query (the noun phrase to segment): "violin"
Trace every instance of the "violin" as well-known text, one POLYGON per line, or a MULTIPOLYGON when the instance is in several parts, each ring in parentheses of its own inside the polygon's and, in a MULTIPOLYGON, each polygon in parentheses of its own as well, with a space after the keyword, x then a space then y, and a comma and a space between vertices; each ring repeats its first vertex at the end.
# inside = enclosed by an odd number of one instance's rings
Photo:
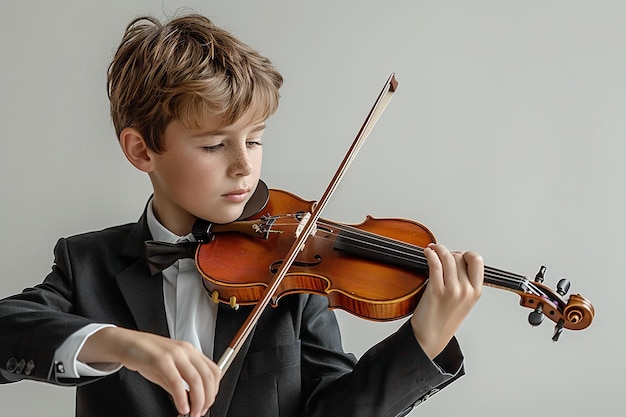
MULTIPOLYGON (((419 222, 400 218, 375 218, 368 215, 362 223, 351 225, 321 219, 270 300, 271 305, 276 306, 283 296, 296 293, 312 293, 327 296, 331 308, 340 309, 362 318, 374 321, 390 321, 409 316, 415 309, 428 280, 428 268, 423 248, 436 241, 433 233, 419 222)), ((267 204, 262 212, 248 219, 224 225, 212 225, 212 239, 200 245, 196 254, 196 265, 204 280, 204 285, 215 301, 229 304, 234 308, 258 303, 293 243, 306 217, 314 208, 315 202, 305 200, 289 192, 271 189, 267 204)), ((484 285, 516 293, 521 297, 520 304, 533 310, 529 316, 530 325, 538 326, 545 316, 557 324, 553 340, 557 341, 563 329, 580 330, 590 326, 594 316, 594 307, 579 294, 572 294, 567 301, 563 298, 571 285, 565 278, 559 282, 555 292, 543 284, 546 269, 543 265, 533 280, 507 271, 485 266, 484 285)))
MULTIPOLYGON (((242 219, 229 224, 208 224, 205 230, 197 230, 200 242, 195 255, 197 269, 203 277, 203 283, 216 303, 223 302, 237 308, 241 305, 254 305, 249 316, 217 363, 223 376, 268 305, 277 305, 282 296, 298 293, 312 293, 327 296, 331 308, 342 309, 362 318, 377 321, 388 321, 408 316, 413 312, 427 284, 428 268, 423 248, 436 241, 433 233, 417 221, 395 218, 380 219, 369 216, 360 224, 349 225, 322 219, 321 214, 348 167, 397 89, 397 82, 393 72, 383 87, 357 135, 319 201, 308 201, 286 191, 269 190, 261 180, 257 186, 268 191, 261 208, 248 214, 247 205, 242 219)), ((563 298, 569 289, 569 281, 561 279, 555 292, 543 284, 546 269, 542 266, 532 282, 524 276, 485 266, 484 285, 518 293, 521 298, 520 304, 533 310, 529 316, 530 325, 539 325, 546 316, 556 324, 552 339, 556 342, 564 329, 580 330, 590 326, 594 316, 594 309, 590 302, 578 294, 571 295, 567 301, 563 298)))

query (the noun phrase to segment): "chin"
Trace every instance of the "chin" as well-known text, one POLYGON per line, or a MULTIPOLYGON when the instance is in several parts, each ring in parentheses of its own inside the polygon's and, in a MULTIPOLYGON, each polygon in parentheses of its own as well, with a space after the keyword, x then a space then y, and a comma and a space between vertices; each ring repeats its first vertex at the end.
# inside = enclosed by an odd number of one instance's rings
POLYGON ((227 213, 223 213, 218 216, 214 216, 200 217, 206 220, 218 224, 225 224, 233 222, 239 218, 243 210, 243 209, 239 210, 229 211, 227 213))
POLYGON ((240 217, 238 216, 237 216, 233 218, 227 217, 229 218, 223 218, 213 222, 213 223, 220 224, 226 224, 231 223, 235 221, 240 217))

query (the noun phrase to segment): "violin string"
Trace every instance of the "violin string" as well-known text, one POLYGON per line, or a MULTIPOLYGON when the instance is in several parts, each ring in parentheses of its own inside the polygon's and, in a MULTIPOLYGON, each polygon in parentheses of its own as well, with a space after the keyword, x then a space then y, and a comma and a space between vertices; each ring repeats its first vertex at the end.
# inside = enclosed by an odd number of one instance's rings
MULTIPOLYGON (((367 240, 361 240, 347 236, 342 236, 343 239, 347 239, 359 243, 367 243, 368 245, 380 248, 377 252, 400 259, 409 261, 427 269, 427 261, 424 253, 424 249, 418 246, 368 232, 348 226, 338 225, 334 225, 338 230, 347 231, 357 236, 367 237, 367 240), (378 241, 378 244, 372 244, 371 241, 378 241)), ((485 276, 493 281, 495 285, 503 282, 512 283, 517 287, 521 284, 529 285, 529 289, 537 295, 540 295, 535 286, 530 284, 527 278, 520 275, 511 273, 500 269, 485 266, 485 276)))
MULTIPOLYGON (((324 230, 332 236, 337 237, 341 236, 344 241, 350 241, 358 246, 366 245, 371 252, 380 254, 409 262, 421 269, 428 270, 427 261, 424 253, 424 249, 418 246, 380 235, 362 230, 355 227, 326 221, 319 221, 317 225, 326 226, 324 230), (346 232, 343 236, 335 230, 346 232)), ((485 277, 489 279, 492 284, 508 287, 511 285, 518 287, 538 296, 545 294, 531 281, 527 277, 509 272, 496 268, 485 266, 485 277)), ((287 226, 287 223, 281 223, 282 226, 287 226)), ((296 221, 290 225, 297 225, 296 221)), ((314 235, 317 239, 321 236, 314 235)))

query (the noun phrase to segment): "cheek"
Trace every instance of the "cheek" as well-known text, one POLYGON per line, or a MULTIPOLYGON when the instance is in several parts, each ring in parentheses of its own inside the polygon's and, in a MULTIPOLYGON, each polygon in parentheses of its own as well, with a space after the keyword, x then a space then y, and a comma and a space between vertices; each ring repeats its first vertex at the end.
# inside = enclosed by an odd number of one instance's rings
MULTIPOLYGON (((202 160, 202 158, 196 158, 185 155, 178 155, 170 161, 165 168, 167 172, 168 180, 170 187, 174 187, 180 191, 198 187, 202 183, 212 176, 213 167, 202 160)), ((176 192, 176 190, 171 191, 176 192)))
POLYGON ((260 172, 261 170, 263 158, 262 148, 261 148, 251 156, 252 163, 254 168, 256 172, 260 172))
POLYGON ((191 159, 186 164, 180 167, 179 173, 185 184, 183 185, 193 187, 210 184, 217 176, 218 167, 213 164, 191 159))

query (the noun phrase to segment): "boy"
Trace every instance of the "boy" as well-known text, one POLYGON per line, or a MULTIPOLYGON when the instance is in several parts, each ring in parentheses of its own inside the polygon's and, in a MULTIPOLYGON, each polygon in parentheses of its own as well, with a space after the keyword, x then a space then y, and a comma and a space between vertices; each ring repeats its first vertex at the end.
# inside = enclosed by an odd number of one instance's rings
POLYGON ((196 417, 210 413, 211 417, 238 416, 394 416, 407 414, 415 404, 463 374, 462 355, 453 335, 480 296, 483 277, 483 260, 474 252, 452 253, 438 243, 424 250, 430 269, 429 283, 411 319, 395 333, 365 353, 359 361, 342 350, 338 324, 325 296, 301 294, 284 297, 277 308, 267 308, 249 339, 224 376, 213 361, 218 359, 251 310, 213 304, 191 259, 181 259, 159 271, 151 271, 144 253, 147 240, 170 242, 195 241, 192 228, 197 218, 224 224, 261 209, 257 201, 265 201, 266 188, 259 186, 265 120, 277 109, 282 78, 268 60, 200 15, 187 15, 163 24, 150 17, 136 19, 129 25, 109 68, 108 87, 112 117, 122 150, 131 164, 149 175, 154 192, 138 222, 58 240, 55 250, 55 264, 43 283, 0 302, 0 382, 13 382, 24 378, 77 387, 76 416, 173 416, 178 413, 196 417))

